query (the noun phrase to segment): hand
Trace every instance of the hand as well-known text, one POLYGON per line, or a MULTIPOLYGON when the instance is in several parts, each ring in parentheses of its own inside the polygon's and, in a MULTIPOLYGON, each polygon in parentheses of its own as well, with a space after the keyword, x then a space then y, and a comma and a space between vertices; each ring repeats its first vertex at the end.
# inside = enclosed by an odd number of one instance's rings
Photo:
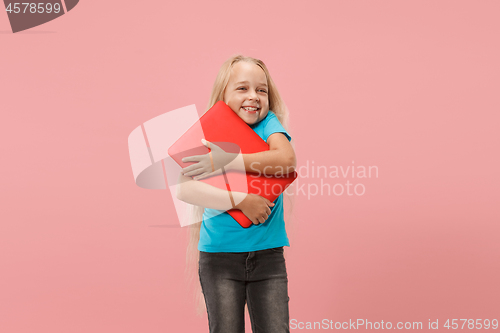
POLYGON ((266 221, 268 217, 271 213, 271 209, 268 207, 273 207, 275 204, 267 199, 258 195, 254 194, 248 194, 242 202, 235 206, 235 208, 241 210, 252 222, 252 223, 257 225, 266 221))
POLYGON ((198 162, 187 167, 182 169, 181 173, 186 176, 194 177, 194 180, 198 180, 207 177, 215 171, 220 169, 225 166, 235 158, 236 154, 228 153, 218 146, 212 143, 202 139, 202 143, 211 151, 212 158, 210 157, 210 153, 202 155, 197 155, 186 157, 181 160, 184 162, 198 162), (212 166, 212 159, 213 161, 213 169, 212 166))

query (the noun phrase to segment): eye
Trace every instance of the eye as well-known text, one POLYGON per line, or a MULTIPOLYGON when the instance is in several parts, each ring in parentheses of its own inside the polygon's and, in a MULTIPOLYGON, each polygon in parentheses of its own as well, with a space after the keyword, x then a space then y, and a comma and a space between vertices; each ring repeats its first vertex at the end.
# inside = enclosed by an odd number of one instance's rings
POLYGON ((259 91, 265 93, 266 93, 268 92, 264 89, 260 89, 259 91))
POLYGON ((246 90, 246 87, 238 87, 237 90, 246 90))

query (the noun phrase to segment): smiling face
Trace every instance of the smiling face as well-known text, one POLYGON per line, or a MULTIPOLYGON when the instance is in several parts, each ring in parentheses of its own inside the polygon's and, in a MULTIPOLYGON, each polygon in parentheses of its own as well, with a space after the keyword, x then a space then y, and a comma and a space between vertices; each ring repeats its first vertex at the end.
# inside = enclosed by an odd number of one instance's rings
POLYGON ((266 76, 262 68, 255 64, 245 61, 239 61, 233 65, 228 83, 224 92, 224 102, 243 120, 249 125, 256 124, 267 116, 269 109, 268 88, 266 76))

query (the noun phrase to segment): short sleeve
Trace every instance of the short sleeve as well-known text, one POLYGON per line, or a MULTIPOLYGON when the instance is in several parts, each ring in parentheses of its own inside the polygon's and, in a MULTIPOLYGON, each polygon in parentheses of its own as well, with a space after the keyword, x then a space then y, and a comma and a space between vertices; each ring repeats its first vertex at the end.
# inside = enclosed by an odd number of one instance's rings
POLYGON ((272 134, 277 132, 282 133, 286 136, 289 141, 291 141, 291 137, 287 131, 284 128, 274 113, 275 112, 269 111, 267 123, 265 124, 264 131, 264 135, 263 139, 267 142, 268 137, 272 134))

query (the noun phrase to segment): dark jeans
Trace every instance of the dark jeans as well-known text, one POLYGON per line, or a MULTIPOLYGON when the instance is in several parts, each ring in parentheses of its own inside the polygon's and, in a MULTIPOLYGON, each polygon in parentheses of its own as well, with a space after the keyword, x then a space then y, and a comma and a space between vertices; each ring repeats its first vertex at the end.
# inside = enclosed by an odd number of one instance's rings
POLYGON ((247 302, 253 333, 280 333, 289 332, 288 283, 285 261, 283 254, 283 247, 252 252, 234 253, 216 253, 200 252, 199 267, 199 276, 207 308, 210 333, 245 333, 244 307, 246 301, 247 302))

